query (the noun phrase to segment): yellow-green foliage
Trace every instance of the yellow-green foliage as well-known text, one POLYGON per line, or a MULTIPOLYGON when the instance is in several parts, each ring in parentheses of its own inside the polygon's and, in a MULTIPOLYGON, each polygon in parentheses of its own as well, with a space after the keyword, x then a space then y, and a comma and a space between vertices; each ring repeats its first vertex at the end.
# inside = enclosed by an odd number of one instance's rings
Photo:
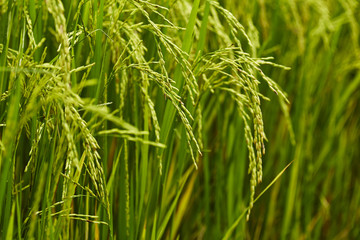
POLYGON ((114 0, 85 1, 53 0, 0 1, 0 239, 222 239, 357 239, 360 235, 359 221, 360 185, 357 175, 360 137, 359 106, 360 65, 359 2, 351 0, 327 1, 280 1, 180 0, 176 1, 114 0))

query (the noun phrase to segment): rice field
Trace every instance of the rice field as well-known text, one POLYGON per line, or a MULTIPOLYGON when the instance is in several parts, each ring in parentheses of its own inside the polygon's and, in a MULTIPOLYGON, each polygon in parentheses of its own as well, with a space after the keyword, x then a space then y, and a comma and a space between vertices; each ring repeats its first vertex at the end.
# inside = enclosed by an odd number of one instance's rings
POLYGON ((356 0, 272 0, 239 1, 221 0, 73 0, 0 0, 0 239, 285 239, 360 239, 360 233, 360 19, 360 3, 356 0))

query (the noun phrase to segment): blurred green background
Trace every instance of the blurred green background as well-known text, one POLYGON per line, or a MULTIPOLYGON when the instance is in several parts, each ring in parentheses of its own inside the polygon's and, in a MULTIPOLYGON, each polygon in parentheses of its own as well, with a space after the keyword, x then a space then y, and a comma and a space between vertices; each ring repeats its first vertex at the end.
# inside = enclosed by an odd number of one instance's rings
POLYGON ((359 1, 263 1, 250 1, 240 7, 232 1, 224 1, 244 23, 249 15, 258 32, 260 46, 257 52, 259 56, 274 56, 276 62, 292 68, 289 72, 281 72, 270 69, 264 70, 268 75, 277 81, 288 94, 290 102, 289 110, 296 143, 291 145, 291 138, 286 127, 286 119, 280 114, 281 108, 272 102, 267 102, 262 106, 266 133, 268 137, 267 152, 264 161, 264 183, 269 182, 289 161, 294 160, 293 164, 266 194, 255 204, 253 216, 249 224, 252 239, 286 239, 359 239, 360 201, 359 189, 360 103, 360 53, 359 16, 359 1))

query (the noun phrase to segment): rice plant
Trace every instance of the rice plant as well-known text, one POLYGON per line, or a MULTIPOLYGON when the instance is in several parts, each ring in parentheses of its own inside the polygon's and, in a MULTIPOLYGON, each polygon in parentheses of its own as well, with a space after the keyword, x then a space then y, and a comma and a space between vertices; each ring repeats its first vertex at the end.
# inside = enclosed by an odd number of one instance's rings
POLYGON ((0 3, 0 239, 309 239, 357 239, 360 235, 359 189, 358 168, 360 134, 359 107, 360 64, 359 3, 354 0, 324 1, 237 1, 217 0, 172 1, 122 0, 77 1, 61 0, 7 0, 0 3))

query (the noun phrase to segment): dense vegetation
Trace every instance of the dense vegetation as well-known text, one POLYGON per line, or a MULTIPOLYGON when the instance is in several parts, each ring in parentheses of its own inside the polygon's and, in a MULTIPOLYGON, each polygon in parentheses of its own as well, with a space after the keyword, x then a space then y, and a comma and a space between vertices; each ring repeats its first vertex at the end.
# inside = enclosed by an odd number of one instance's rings
POLYGON ((360 34, 359 26, 360 6, 357 0, 309 0, 303 1, 159 0, 155 1, 131 0, 62 0, 0 0, 0 239, 356 239, 360 237, 360 161, 360 34))

